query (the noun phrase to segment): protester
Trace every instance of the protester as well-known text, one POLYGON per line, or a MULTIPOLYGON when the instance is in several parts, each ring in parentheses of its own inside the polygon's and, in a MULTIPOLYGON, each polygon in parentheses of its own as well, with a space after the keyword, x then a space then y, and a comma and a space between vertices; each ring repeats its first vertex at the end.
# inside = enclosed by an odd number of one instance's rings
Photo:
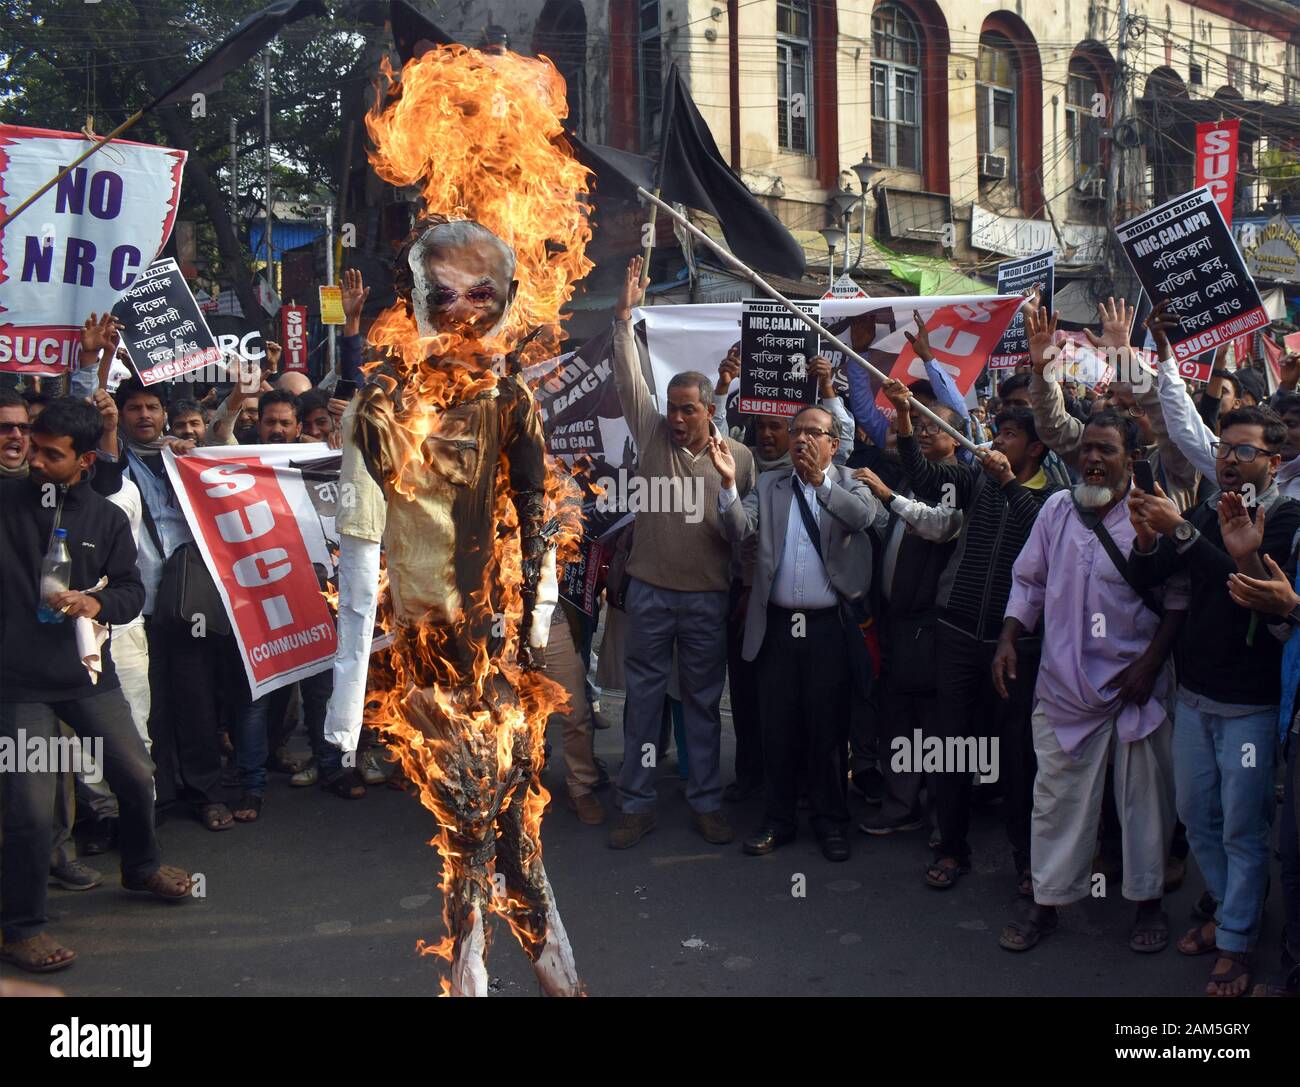
MULTIPOLYGON (((100 413, 80 399, 54 400, 31 429, 30 480, 0 479, 0 500, 7 513, 0 521, 7 562, 0 564, 0 590, 6 605, 0 613, 0 672, 4 693, 0 706, 0 733, 11 743, 38 741, 50 746, 61 718, 83 738, 104 742, 104 770, 121 806, 122 886, 178 902, 188 897, 192 881, 183 870, 161 864, 153 819, 153 766, 137 732, 115 673, 110 645, 102 648, 97 679, 82 661, 75 634, 80 620, 125 624, 139 613, 144 597, 126 516, 93 491, 84 478, 95 461, 102 428, 100 413), (41 566, 56 525, 67 533, 71 563, 69 588, 41 597, 41 566), (59 622, 40 622, 37 613, 41 604, 63 613, 59 622), (47 493, 57 494, 56 504, 44 500, 47 493)), ((46 769, 8 775, 2 792, 4 849, 0 854, 0 960, 32 972, 45 972, 70 966, 77 954, 46 934, 46 888, 55 775, 46 769)))
POLYGON ((172 402, 167 409, 167 433, 177 438, 193 442, 197 445, 205 444, 207 436, 207 423, 200 405, 194 399, 182 398, 172 402))
POLYGON ((320 390, 312 390, 298 396, 298 414, 301 421, 301 431, 300 440, 325 443, 336 448, 337 423, 329 408, 329 396, 320 390))
POLYGON ((207 830, 227 830, 234 824, 221 789, 221 749, 218 738, 219 694, 232 692, 231 677, 239 675, 238 659, 224 608, 199 553, 161 458, 169 439, 162 434, 164 411, 157 390, 132 379, 118 387, 117 400, 126 447, 125 472, 141 492, 144 531, 139 552, 153 696, 149 728, 158 764, 157 800, 162 806, 176 800, 179 777, 181 798, 191 805, 207 830))
POLYGON ((1168 919, 1161 910, 1167 855, 1174 825, 1170 651, 1186 616, 1184 593, 1139 593, 1132 587, 1126 559, 1135 531, 1129 516, 1130 462, 1144 452, 1143 434, 1133 417, 1102 409, 1091 416, 1075 453, 1082 482, 1047 499, 1013 568, 1013 582, 993 669, 994 685, 1005 699, 1018 671, 1017 641, 1025 632, 1045 631, 1036 682, 1032 726, 1037 765, 1031 826, 1032 901, 1005 927, 999 943, 1010 951, 1027 951, 1057 926, 1057 910, 1094 892, 1092 873, 1109 761, 1113 757, 1114 788, 1123 843, 1123 897, 1138 904, 1129 947, 1139 953, 1159 952, 1168 945, 1168 919))
POLYGON ((710 438, 709 456, 722 481, 718 504, 725 534, 736 543, 757 533, 759 546, 745 625, 743 657, 758 664, 765 808, 762 828, 743 843, 746 854, 763 855, 795 839, 799 768, 805 770, 812 828, 828 861, 849 860, 846 756, 850 693, 854 678, 853 655, 865 653, 858 622, 867 600, 872 562, 868 529, 884 514, 876 498, 844 468, 832 465, 840 442, 834 417, 825 408, 809 407, 795 415, 790 425, 791 472, 764 472, 742 503, 736 488, 736 461, 726 438, 710 438))
MULTIPOLYGON (((1025 636, 1016 646, 1022 661, 1008 700, 999 700, 992 687, 991 667, 1011 582, 1012 567, 1043 503, 1054 489, 1040 466, 1046 450, 1036 433, 1032 411, 1019 407, 1004 409, 995 419, 997 430, 991 449, 982 452, 982 465, 932 464, 921 455, 912 430, 910 391, 893 379, 882 387, 897 410, 898 453, 915 493, 921 500, 963 510, 964 518, 957 546, 941 579, 936 600, 939 607, 937 653, 942 664, 937 679, 938 716, 944 739, 960 740, 967 751, 980 736, 1000 739, 999 774, 1005 779, 1007 827, 1021 895, 1029 893, 1029 816, 1032 804, 1033 758, 1029 716, 1040 639, 1025 636)), ((926 883, 937 890, 950 889, 970 868, 969 823, 974 766, 946 766, 933 780, 940 835, 933 864, 926 871, 926 883)))
MULTIPOLYGON (((719 636, 726 624, 731 554, 717 507, 722 480, 707 451, 714 428, 713 382, 700 373, 675 375, 666 390, 667 416, 661 416, 653 406, 637 353, 630 323, 632 305, 644 289, 641 257, 630 260, 616 311, 612 370, 622 408, 638 452, 637 475, 641 480, 671 479, 676 509, 639 511, 628 569, 627 611, 637 619, 629 625, 626 646, 627 699, 624 720, 624 758, 618 781, 622 812, 608 839, 611 848, 631 848, 655 827, 655 759, 645 757, 658 740, 662 707, 676 648, 690 771, 687 795, 695 828, 713 845, 731 842, 734 832, 720 809, 720 700, 726 661, 725 640, 719 636), (698 503, 697 517, 689 516, 685 505, 698 503)), ((753 487, 753 458, 744 446, 726 437, 736 464, 735 483, 742 497, 753 487)))
POLYGON ((1218 909, 1214 920, 1188 931, 1176 944, 1184 955, 1217 954, 1205 993, 1216 997, 1240 996, 1248 990, 1268 875, 1282 651, 1278 636, 1257 617, 1234 603, 1227 588, 1231 574, 1268 578, 1262 554, 1279 564, 1289 562, 1300 521, 1300 504, 1282 496, 1274 481, 1287 431, 1277 416, 1257 408, 1244 408, 1220 417, 1220 439, 1214 447, 1219 495, 1183 514, 1158 485, 1155 494, 1134 493, 1129 502, 1136 538, 1129 562, 1136 589, 1150 589, 1185 569, 1191 582, 1188 617, 1177 642, 1178 685, 1173 748, 1177 806, 1195 857, 1218 909))
POLYGON ((284 444, 298 441, 301 433, 298 402, 294 393, 278 388, 261 394, 258 401, 257 443, 262 444, 284 444))
POLYGON ((22 478, 27 476, 27 455, 29 443, 28 436, 31 428, 27 402, 12 389, 0 388, 0 478, 22 478))
MULTIPOLYGON (((925 775, 894 755, 902 748, 899 739, 912 744, 916 730, 933 737, 940 734, 936 693, 939 664, 936 651, 938 583, 953 553, 963 521, 962 511, 955 506, 931 506, 912 498, 906 476, 893 488, 868 468, 860 468, 854 473, 888 509, 888 520, 880 534, 884 544, 879 548, 878 603, 883 661, 879 720, 886 725, 886 735, 876 737, 883 785, 880 811, 869 815, 858 829, 869 835, 880 836, 919 829, 926 824, 919 799, 925 775)), ((939 425, 914 413, 911 424, 922 456, 933 464, 957 465, 955 440, 939 425)), ((962 422, 953 409, 938 404, 931 409, 960 433, 962 422)), ((916 400, 916 385, 910 387, 916 400)))

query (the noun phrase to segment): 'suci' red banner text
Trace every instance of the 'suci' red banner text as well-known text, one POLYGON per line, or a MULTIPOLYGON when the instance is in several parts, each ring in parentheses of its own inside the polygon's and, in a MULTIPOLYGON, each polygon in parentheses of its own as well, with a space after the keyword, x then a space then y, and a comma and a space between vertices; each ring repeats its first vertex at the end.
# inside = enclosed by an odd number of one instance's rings
POLYGON ((1231 227, 1238 159, 1239 120, 1198 123, 1196 133, 1196 174, 1194 187, 1207 186, 1220 210, 1227 225, 1231 227))
POLYGON ((254 698, 330 666, 336 649, 336 627, 322 592, 313 560, 329 562, 319 517, 304 486, 301 472, 290 466, 290 457, 302 458, 313 446, 212 447, 178 458, 166 452, 165 464, 192 531, 229 615, 254 698))

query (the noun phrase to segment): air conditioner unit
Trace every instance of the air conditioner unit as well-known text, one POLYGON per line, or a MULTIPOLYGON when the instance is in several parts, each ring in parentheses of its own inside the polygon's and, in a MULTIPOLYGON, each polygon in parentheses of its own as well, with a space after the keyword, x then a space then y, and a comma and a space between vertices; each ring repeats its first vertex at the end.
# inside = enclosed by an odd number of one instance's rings
POLYGON ((1078 187, 1078 196, 1081 201, 1089 203, 1104 203, 1107 196, 1107 179, 1103 177, 1095 177, 1084 180, 1078 187))
POLYGON ((1007 178, 1007 160, 1005 156, 986 153, 980 155, 978 166, 980 178, 1001 180, 1007 178))

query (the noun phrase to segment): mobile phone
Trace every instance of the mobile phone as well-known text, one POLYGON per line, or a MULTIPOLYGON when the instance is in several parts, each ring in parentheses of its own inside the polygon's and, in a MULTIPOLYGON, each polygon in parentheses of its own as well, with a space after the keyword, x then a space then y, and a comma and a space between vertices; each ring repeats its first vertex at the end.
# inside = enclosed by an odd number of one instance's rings
POLYGON ((1155 482, 1153 470, 1149 461, 1143 460, 1136 460, 1134 464, 1133 474, 1135 485, 1147 494, 1155 494, 1155 482))
POLYGON ((358 389, 357 382, 350 380, 339 380, 336 385, 333 394, 334 399, 349 400, 357 393, 358 389))

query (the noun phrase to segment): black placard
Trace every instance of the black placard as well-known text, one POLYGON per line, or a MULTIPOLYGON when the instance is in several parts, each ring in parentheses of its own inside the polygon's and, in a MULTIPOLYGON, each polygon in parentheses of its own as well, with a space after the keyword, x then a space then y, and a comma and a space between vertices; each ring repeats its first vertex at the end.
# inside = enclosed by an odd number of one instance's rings
MULTIPOLYGON (((1050 313, 1054 296, 1054 276, 1055 254, 1053 250, 1035 255, 1002 262, 997 267, 997 290, 999 295, 1019 294, 1028 297, 1037 287, 1041 292, 1041 302, 1050 313)), ((1028 345, 1024 319, 1024 309, 1020 307, 989 358, 988 365, 989 369, 1009 369, 1028 362, 1028 345)))
POLYGON ((113 307, 113 314, 123 326, 122 341, 142 382, 148 385, 176 378, 210 366, 215 372, 221 358, 220 351, 175 260, 165 259, 155 262, 132 283, 113 307))
POLYGON ((1179 327, 1170 337, 1174 358, 1183 367, 1194 365, 1197 356, 1270 323, 1256 288, 1219 209, 1208 189, 1204 186, 1117 226, 1115 231, 1129 261, 1154 306, 1166 300, 1179 318, 1179 327))
MULTIPOLYGON (((741 413, 783 417, 792 417, 804 407, 817 404, 817 382, 811 371, 811 361, 819 352, 819 335, 781 304, 764 299, 745 300, 742 317, 740 389, 739 409, 741 413)), ((820 303, 795 303, 802 311, 819 320, 820 303)))

